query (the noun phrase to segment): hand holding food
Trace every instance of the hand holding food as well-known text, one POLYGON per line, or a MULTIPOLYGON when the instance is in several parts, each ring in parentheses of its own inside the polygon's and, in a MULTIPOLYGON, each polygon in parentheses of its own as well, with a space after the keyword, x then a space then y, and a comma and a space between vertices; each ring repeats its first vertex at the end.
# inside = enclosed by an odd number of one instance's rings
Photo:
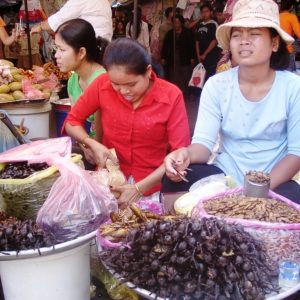
POLYGON ((114 186, 110 189, 114 192, 116 192, 120 194, 120 195, 118 198, 118 204, 120 208, 124 208, 128 207, 131 203, 133 203, 137 201, 141 198, 142 194, 141 194, 136 187, 136 185, 130 184, 126 184, 124 185, 114 186))
POLYGON ((166 175, 173 181, 178 182, 184 180, 186 173, 186 171, 185 171, 188 167, 190 163, 189 153, 187 148, 181 148, 175 151, 174 151, 167 156, 164 161, 166 169, 166 175))

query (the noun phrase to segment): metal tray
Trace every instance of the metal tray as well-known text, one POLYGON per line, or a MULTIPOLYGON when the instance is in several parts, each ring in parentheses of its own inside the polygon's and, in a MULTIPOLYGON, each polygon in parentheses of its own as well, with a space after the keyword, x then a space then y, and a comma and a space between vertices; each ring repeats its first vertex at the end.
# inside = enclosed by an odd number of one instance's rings
POLYGON ((26 104, 31 103, 29 104, 40 103, 44 103, 49 101, 49 99, 42 98, 44 99, 23 99, 11 101, 0 101, 0 107, 4 105, 12 104, 13 105, 22 104, 26 104))
MULTIPOLYGON (((172 300, 168 298, 162 298, 155 295, 157 294, 152 293, 149 291, 142 288, 136 287, 133 283, 129 282, 125 282, 126 286, 131 289, 135 291, 139 296, 141 296, 146 299, 153 300, 172 300)), ((298 291, 300 290, 300 283, 298 284, 292 288, 284 290, 282 288, 278 294, 274 293, 267 295, 265 299, 268 300, 284 300, 285 298, 290 296, 294 294, 298 291)), ((113 269, 107 266, 103 260, 102 261, 102 262, 105 267, 115 278, 119 280, 124 279, 121 275, 117 274, 113 269)))
POLYGON ((55 245, 51 247, 44 247, 37 249, 26 250, 22 250, 18 252, 14 251, 1 251, 0 254, 0 264, 2 260, 3 261, 8 261, 15 260, 24 259, 43 256, 59 253, 77 247, 86 243, 94 239, 96 235, 96 230, 85 235, 78 237, 75 239, 55 245))

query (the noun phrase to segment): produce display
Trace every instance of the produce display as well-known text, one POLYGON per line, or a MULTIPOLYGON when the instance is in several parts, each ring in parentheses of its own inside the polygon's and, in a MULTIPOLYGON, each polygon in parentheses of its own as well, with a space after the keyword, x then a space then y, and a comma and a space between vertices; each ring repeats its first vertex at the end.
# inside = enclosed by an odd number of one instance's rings
POLYGON ((38 227, 34 221, 30 220, 21 221, 14 217, 6 217, 5 213, 0 212, 0 251, 17 251, 33 249, 38 249, 42 247, 52 247, 55 243, 55 239, 51 236, 46 234, 38 227))
POLYGON ((99 230, 100 234, 108 240, 112 242, 119 242, 124 240, 127 236, 130 230, 137 228, 143 223, 150 221, 157 220, 167 220, 179 218, 176 216, 170 216, 172 215, 165 216, 159 215, 145 210, 141 210, 136 204, 132 203, 128 208, 123 210, 119 210, 116 212, 112 212, 110 218, 111 216, 112 223, 108 224, 101 225, 99 230))
POLYGON ((246 176, 247 180, 253 183, 262 184, 266 184, 270 182, 270 175, 267 173, 256 171, 250 171, 246 173, 246 176))
POLYGON ((71 76, 71 72, 61 72, 59 68, 57 66, 50 62, 47 63, 43 65, 44 73, 44 74, 46 77, 52 75, 50 74, 54 74, 58 79, 59 80, 69 80, 67 79, 71 76))
POLYGON ((300 223, 300 212, 293 207, 281 201, 276 199, 272 199, 248 197, 244 197, 240 195, 232 195, 219 198, 215 198, 204 202, 203 205, 206 212, 210 215, 221 217, 225 217, 246 219, 257 220, 266 222, 279 223, 300 223))
POLYGON ((15 67, 12 62, 5 60, 0 60, 0 103, 6 103, 10 101, 22 100, 49 99, 52 90, 59 87, 59 80, 63 78, 68 78, 70 74, 68 73, 61 73, 58 68, 51 63, 46 63, 43 67, 33 66, 33 70, 24 70, 24 69, 15 67))
POLYGON ((224 221, 213 218, 198 220, 187 218, 172 221, 158 220, 144 223, 137 229, 131 231, 127 237, 127 245, 113 251, 106 251, 101 254, 103 261, 126 281, 132 282, 135 286, 143 288, 160 297, 172 299, 225 299, 238 300, 245 299, 249 300, 253 299, 257 300, 264 299, 265 295, 273 291, 278 291, 278 287, 273 283, 267 264, 263 246, 240 226, 228 224, 224 221))
POLYGON ((4 166, 4 167, 1 171, 1 165, 0 168, 0 179, 7 179, 9 178, 14 179, 18 178, 20 179, 28 177, 34 173, 43 170, 47 169, 49 166, 45 163, 39 163, 29 164, 26 162, 18 162, 14 163, 10 163, 4 166))

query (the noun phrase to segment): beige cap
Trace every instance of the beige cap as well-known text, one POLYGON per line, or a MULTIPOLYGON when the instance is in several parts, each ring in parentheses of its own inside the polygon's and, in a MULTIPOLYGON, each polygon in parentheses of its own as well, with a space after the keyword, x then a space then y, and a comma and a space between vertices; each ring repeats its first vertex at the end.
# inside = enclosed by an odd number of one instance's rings
POLYGON ((216 32, 216 37, 221 47, 225 50, 229 50, 229 46, 231 31, 232 27, 259 28, 263 27, 268 28, 273 28, 277 31, 279 35, 286 43, 286 44, 290 44, 294 42, 294 39, 282 29, 280 27, 279 16, 279 12, 278 5, 272 0, 239 0, 235 5, 233 9, 232 21, 223 24, 219 26, 216 32))

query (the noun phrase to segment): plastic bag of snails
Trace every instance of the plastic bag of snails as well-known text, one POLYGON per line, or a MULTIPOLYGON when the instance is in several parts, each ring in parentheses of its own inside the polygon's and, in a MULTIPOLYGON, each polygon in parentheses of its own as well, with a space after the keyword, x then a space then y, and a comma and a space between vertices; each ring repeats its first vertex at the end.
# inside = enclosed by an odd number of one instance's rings
POLYGON ((283 259, 292 259, 300 262, 300 206, 288 199, 270 191, 267 198, 263 198, 247 197, 243 195, 243 188, 238 188, 214 195, 205 199, 196 206, 191 214, 193 218, 213 217, 223 218, 228 222, 242 225, 250 234, 259 239, 265 244, 267 250, 268 262, 274 273, 274 275, 278 275, 278 262, 283 259))

